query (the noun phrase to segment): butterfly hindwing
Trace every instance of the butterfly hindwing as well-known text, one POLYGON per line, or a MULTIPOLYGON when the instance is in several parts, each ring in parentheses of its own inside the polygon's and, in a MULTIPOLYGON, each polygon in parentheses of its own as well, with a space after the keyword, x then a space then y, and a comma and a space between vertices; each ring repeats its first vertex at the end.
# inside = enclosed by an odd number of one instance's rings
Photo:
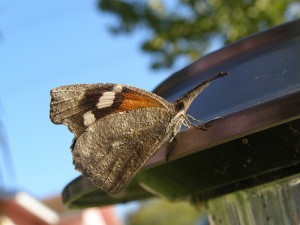
POLYGON ((125 85, 115 84, 84 84, 82 85, 72 85, 59 87, 51 91, 51 106, 50 117, 53 123, 58 124, 65 124, 74 133, 77 139, 81 135, 88 126, 100 119, 108 115, 119 112, 134 110, 139 108, 156 107, 166 108, 171 106, 168 102, 158 96, 140 89, 125 85))
POLYGON ((93 184, 101 187, 104 191, 116 193, 123 189, 132 179, 136 173, 144 164, 165 142, 171 138, 173 129, 170 129, 169 125, 173 116, 170 111, 162 108, 143 108, 131 111, 112 114, 97 121, 86 129, 86 130, 77 140, 73 152, 74 163, 77 169, 81 171, 83 175, 89 178, 93 184))

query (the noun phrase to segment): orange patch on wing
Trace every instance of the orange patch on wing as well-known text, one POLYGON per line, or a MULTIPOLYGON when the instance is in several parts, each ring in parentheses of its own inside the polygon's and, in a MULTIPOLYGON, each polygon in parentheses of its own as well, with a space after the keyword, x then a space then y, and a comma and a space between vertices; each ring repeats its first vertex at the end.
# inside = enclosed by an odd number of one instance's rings
POLYGON ((145 95, 139 95, 131 93, 123 93, 124 97, 124 98, 121 105, 119 106, 119 110, 122 111, 128 111, 140 108, 159 107, 163 107, 163 105, 159 102, 156 100, 145 95))

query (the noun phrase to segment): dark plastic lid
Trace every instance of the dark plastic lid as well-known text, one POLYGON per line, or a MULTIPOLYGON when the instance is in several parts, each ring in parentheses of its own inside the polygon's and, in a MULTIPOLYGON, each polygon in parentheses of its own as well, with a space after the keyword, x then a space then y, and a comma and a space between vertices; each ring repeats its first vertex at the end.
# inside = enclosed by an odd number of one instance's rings
POLYGON ((295 20, 264 32, 259 33, 239 41, 206 56, 177 72, 153 91, 171 101, 210 76, 220 71, 228 71, 230 75, 212 82, 209 87, 193 102, 188 113, 194 117, 203 121, 208 121, 218 116, 223 116, 225 120, 218 120, 206 131, 194 129, 188 129, 176 135, 176 143, 167 163, 165 160, 166 145, 152 158, 125 191, 117 195, 109 195, 94 187, 89 181, 80 177, 68 184, 63 192, 63 199, 65 204, 71 207, 85 207, 112 204, 140 199, 156 195, 162 195, 170 199, 174 199, 196 195, 206 199, 212 197, 292 175, 300 172, 300 24, 300 20, 295 20))

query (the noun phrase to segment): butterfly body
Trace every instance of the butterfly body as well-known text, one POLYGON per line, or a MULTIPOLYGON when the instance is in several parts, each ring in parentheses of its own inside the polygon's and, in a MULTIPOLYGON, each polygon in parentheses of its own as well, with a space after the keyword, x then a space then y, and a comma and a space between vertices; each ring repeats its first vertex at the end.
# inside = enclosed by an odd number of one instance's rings
POLYGON ((95 84, 62 86, 51 91, 50 117, 53 123, 60 124, 65 124, 75 135, 75 140, 72 146, 73 162, 75 166, 82 174, 90 179, 92 183, 100 187, 105 191, 112 193, 117 193, 124 189, 147 160, 157 152, 163 144, 172 140, 182 125, 188 119, 185 115, 186 111, 194 98, 207 87, 210 80, 198 85, 198 88, 193 89, 185 95, 171 103, 156 95, 137 88, 125 85, 115 84, 95 84))

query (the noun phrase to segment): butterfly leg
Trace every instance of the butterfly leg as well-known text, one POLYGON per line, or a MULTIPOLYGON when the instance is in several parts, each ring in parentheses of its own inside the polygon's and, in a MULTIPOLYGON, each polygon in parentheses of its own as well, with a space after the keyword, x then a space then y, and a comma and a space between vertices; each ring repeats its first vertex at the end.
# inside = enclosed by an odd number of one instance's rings
POLYGON ((177 144, 177 140, 175 136, 170 143, 169 141, 166 151, 165 156, 166 162, 170 161, 169 160, 170 155, 172 154, 177 144))
POLYGON ((213 119, 205 123, 195 118, 188 114, 187 114, 185 122, 189 124, 189 126, 192 126, 198 129, 206 131, 214 122, 221 119, 224 120, 224 118, 222 117, 216 117, 213 119), (196 121, 200 123, 200 125, 194 125, 189 121, 188 117, 195 121, 196 121))
POLYGON ((215 117, 215 118, 205 123, 204 125, 206 129, 211 126, 212 126, 212 124, 216 121, 222 119, 220 120, 224 120, 224 117, 215 117))
POLYGON ((197 126, 195 126, 196 128, 206 131, 211 125, 212 127, 212 124, 216 121, 221 119, 224 120, 224 118, 222 117, 215 117, 215 118, 205 123, 201 124, 197 126))
POLYGON ((205 125, 204 127, 202 126, 203 122, 204 121, 201 121, 195 118, 188 114, 187 115, 183 115, 185 119, 184 123, 182 124, 184 125, 189 128, 190 127, 194 127, 201 130, 206 131, 207 129, 207 128, 205 125), (200 125, 195 125, 191 122, 190 122, 189 118, 191 118, 191 119, 200 123, 200 125), (185 124, 185 123, 189 125, 187 126, 185 124))

